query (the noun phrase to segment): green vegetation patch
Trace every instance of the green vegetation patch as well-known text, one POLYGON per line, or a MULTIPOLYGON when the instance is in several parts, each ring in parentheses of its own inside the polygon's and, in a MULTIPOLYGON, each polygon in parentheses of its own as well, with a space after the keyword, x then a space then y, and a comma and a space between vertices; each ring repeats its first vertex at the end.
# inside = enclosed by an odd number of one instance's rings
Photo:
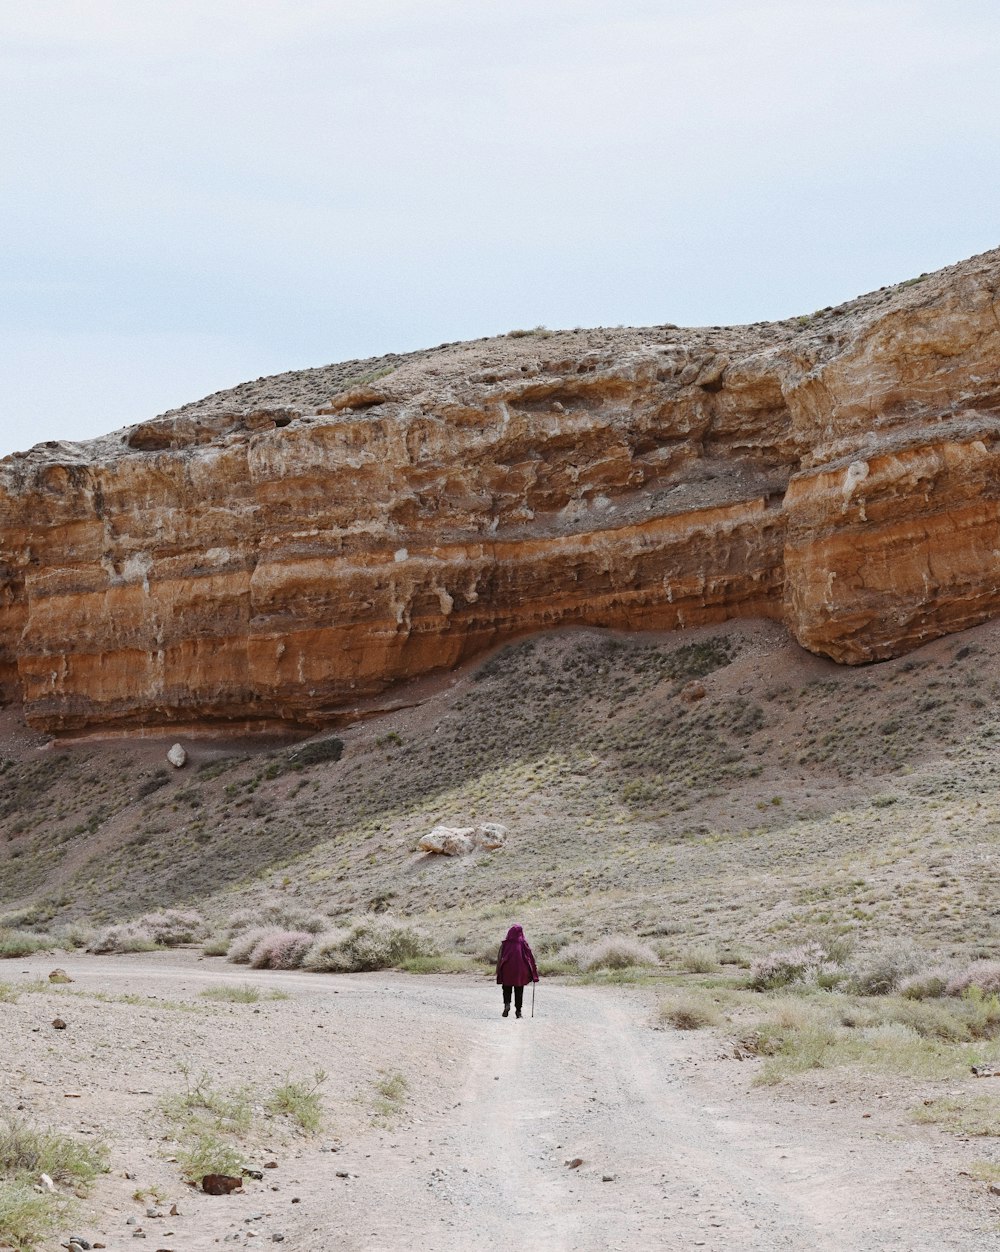
POLYGON ((11 1114, 0 1115, 0 1245, 22 1250, 32 1249, 67 1221, 74 1208, 72 1196, 62 1193, 61 1187, 82 1191, 106 1168, 104 1147, 80 1143, 70 1136, 39 1129, 11 1114), (56 1191, 49 1191, 40 1182, 44 1173, 57 1185, 56 1191))

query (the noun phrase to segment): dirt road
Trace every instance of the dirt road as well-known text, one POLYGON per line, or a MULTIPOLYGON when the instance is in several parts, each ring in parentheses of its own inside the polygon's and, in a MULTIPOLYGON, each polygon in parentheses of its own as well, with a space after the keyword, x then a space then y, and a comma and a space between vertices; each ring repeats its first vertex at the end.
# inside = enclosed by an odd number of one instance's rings
MULTIPOLYGON (((76 982, 64 992, 35 992, 2 1006, 3 1103, 72 1131, 106 1137, 113 1169, 93 1195, 81 1232, 115 1250, 145 1232, 148 1248, 185 1252, 274 1241, 302 1252, 333 1248, 364 1252, 536 1249, 542 1252, 663 1249, 934 1252, 995 1247, 997 1213, 958 1178, 962 1149, 938 1134, 906 1133, 881 1105, 869 1117, 847 1096, 795 1101, 749 1087, 747 1066, 718 1060, 719 1044, 706 1036, 651 1030, 652 996, 636 990, 541 984, 534 1018, 501 1020, 498 988, 466 977, 381 975, 339 977, 247 971, 188 953, 64 960, 76 982), (157 1104, 164 1093, 178 1090, 183 1064, 230 1084, 248 1082, 261 1091, 285 1075, 326 1069, 328 1131, 318 1139, 295 1138, 276 1124, 266 1124, 249 1163, 273 1158, 279 1166, 241 1195, 211 1198, 180 1185, 157 1104), (211 1003, 198 995, 206 986, 249 983, 288 992, 290 999, 249 1005, 211 1003), (405 1108, 397 1118, 379 1119, 373 1084, 397 1072, 409 1083, 405 1108), (63 1033, 50 1030, 56 1011, 70 1023, 63 1033), (156 1188, 160 1200, 132 1196, 156 1188)), ((53 961, 34 957, 0 973, 14 983, 47 973, 53 961)))

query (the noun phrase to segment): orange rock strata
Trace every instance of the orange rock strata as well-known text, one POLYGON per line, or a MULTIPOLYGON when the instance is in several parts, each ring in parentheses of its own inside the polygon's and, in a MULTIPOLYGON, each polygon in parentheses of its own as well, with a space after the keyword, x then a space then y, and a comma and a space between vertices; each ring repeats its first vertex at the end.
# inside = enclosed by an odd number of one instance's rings
POLYGON ((852 664, 886 657, 994 615, 1000 603, 1000 326, 996 309, 1000 253, 991 254, 794 322, 735 328, 530 333, 364 364, 265 379, 86 445, 43 445, 0 462, 0 682, 37 727, 60 731, 197 722, 320 725, 390 684, 452 665, 509 636, 573 623, 659 630, 753 615, 781 618, 806 647, 852 664))

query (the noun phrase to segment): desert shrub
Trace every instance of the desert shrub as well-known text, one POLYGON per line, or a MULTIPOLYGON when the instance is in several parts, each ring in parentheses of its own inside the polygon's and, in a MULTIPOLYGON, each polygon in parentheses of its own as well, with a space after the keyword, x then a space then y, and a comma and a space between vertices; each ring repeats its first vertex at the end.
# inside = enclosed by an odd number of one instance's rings
POLYGON ((973 985, 966 989, 961 998, 960 1009, 963 1018, 967 1024, 971 1035, 975 1038, 993 1038, 1000 1032, 1000 995, 983 993, 978 987, 973 985))
POLYGON ((0 1246, 5 1248, 32 1249, 63 1220, 65 1200, 38 1192, 35 1184, 27 1180, 0 1180, 0 1246))
POLYGON ((678 956, 677 961, 678 968, 685 972, 694 973, 713 973, 720 970, 720 962, 718 953, 715 946, 701 945, 682 949, 678 956))
POLYGON ((437 949, 428 936, 415 928, 383 915, 357 922, 347 930, 322 936, 316 941, 304 962, 304 967, 316 972, 336 972, 369 971, 394 967, 419 957, 437 955, 437 949))
POLYGON ((304 958, 313 945, 315 937, 310 932, 282 930, 278 929, 267 932, 250 953, 250 964, 255 969, 296 969, 301 966, 304 958))
POLYGON ((718 1007, 708 997, 690 993, 681 993, 661 1000, 658 1012, 659 1024, 667 1025, 679 1030, 692 1030, 718 1025, 722 1019, 718 1007))
POLYGON ((103 1148, 82 1143, 62 1134, 36 1130, 23 1121, 11 1116, 0 1117, 0 1176, 9 1177, 28 1173, 36 1178, 42 1172, 47 1173, 54 1181, 70 1185, 84 1185, 94 1179, 104 1169, 103 1148))
POLYGON ((848 932, 820 932, 807 936, 811 940, 817 942, 824 952, 825 960, 829 963, 841 966, 846 965, 854 953, 856 946, 856 937, 854 933, 848 932))
POLYGON ((815 981, 822 967, 828 964, 824 950, 819 943, 809 942, 793 948, 773 951, 752 964, 747 984, 752 989, 758 991, 772 990, 799 982, 815 981))
POLYGON ((169 782, 169 774, 165 769, 160 768, 141 782, 137 789, 137 798, 141 799, 147 797, 164 786, 169 782))
POLYGON ((61 927, 54 936, 57 946, 65 950, 78 949, 87 949, 94 939, 97 931, 94 927, 81 922, 74 922, 61 927))
POLYGON ((374 1100, 373 1109, 374 1117, 377 1122, 392 1122, 401 1115, 405 1107, 409 1084, 407 1078, 399 1072, 385 1073, 374 1083, 374 1100))
POLYGON ((900 980, 898 991, 901 996, 909 1000, 918 1001, 937 998, 944 995, 952 975, 944 967, 919 972, 905 977, 900 980))
POLYGON ((815 985, 822 990, 834 990, 840 987, 847 979, 847 974, 845 970, 834 962, 824 961, 815 970, 815 985))
POLYGON ((948 979, 945 989, 946 994, 952 996, 962 996, 974 988, 984 995, 1000 995, 1000 962, 988 961, 979 961, 972 964, 962 971, 955 973, 948 979))
POLYGON ((117 954, 143 952, 155 950, 158 945, 151 934, 140 921, 134 921, 112 925, 98 932, 88 947, 88 951, 95 954, 117 954))
POLYGON ((659 965, 659 957, 651 947, 630 936, 608 936, 590 943, 578 943, 569 945, 558 954, 562 962, 583 972, 591 972, 602 969, 616 970, 659 965))
POLYGON ((206 939, 202 946, 202 953, 206 956, 217 957, 226 956, 230 945, 230 941, 227 937, 219 935, 214 935, 206 939))
POLYGON ((140 923, 158 946, 170 947, 196 942, 205 937, 208 930, 207 924, 201 914, 193 910, 168 909, 163 911, 147 915, 140 919, 140 923))
POLYGON ((301 908, 281 899, 264 900, 255 907, 242 910, 230 916, 227 929, 231 938, 249 929, 282 928, 292 930, 307 931, 315 935, 325 931, 329 921, 323 916, 301 908))
POLYGON ((903 979, 918 972, 926 959, 914 945, 904 940, 888 940, 852 959, 849 973, 850 986, 858 994, 870 996, 891 994, 898 989, 903 979))
POLYGON ((67 1219, 72 1207, 65 1197, 36 1190, 40 1174, 46 1173, 56 1182, 81 1191, 104 1169, 103 1148, 79 1143, 67 1135, 37 1130, 13 1116, 0 1116, 0 1246, 22 1249, 32 1248, 67 1219))
POLYGON ((322 1125, 322 1104, 320 1092, 327 1076, 323 1070, 317 1070, 311 1082, 301 1080, 295 1081, 289 1078, 274 1089, 265 1102, 265 1108, 273 1115, 285 1116, 296 1122, 302 1131, 308 1134, 316 1133, 322 1125))
POLYGON ((965 1015, 942 1003, 906 1000, 892 1004, 891 1019, 913 1031, 922 1038, 938 1039, 948 1042, 961 1042, 969 1039, 974 1032, 970 1028, 970 1019, 973 1015, 965 1015))
POLYGON ((303 962, 303 968, 313 972, 348 972, 347 957, 342 953, 342 946, 351 934, 350 928, 338 928, 325 933, 315 938, 312 946, 303 962))
POLYGON ((53 946, 50 938, 30 932, 11 929, 0 929, 0 959, 24 957, 53 946))
POLYGON ((232 1176, 239 1176, 245 1155, 223 1137, 209 1128, 195 1129, 189 1137, 181 1142, 177 1149, 176 1157, 182 1175, 189 1183, 196 1184, 207 1174, 217 1173, 232 1176))
POLYGON ((289 752, 288 758, 292 765, 310 766, 319 763, 340 761, 344 747, 343 741, 334 737, 306 744, 289 752))
MULTIPOLYGON (((565 946, 569 940, 569 936, 565 933, 547 933, 543 932, 532 936, 532 948, 536 958, 554 955, 565 946)), ((495 962, 496 956, 496 948, 493 948, 490 960, 495 962)))
POLYGON ((256 927, 239 932, 230 942, 226 958, 232 963, 249 964, 253 953, 258 944, 269 936, 279 932, 277 927, 256 927))
POLYGON ((176 1158, 184 1178, 193 1183, 197 1182, 207 1173, 239 1174, 244 1156, 238 1145, 239 1141, 251 1128, 254 1109, 251 1093, 248 1088, 217 1088, 209 1075, 203 1075, 193 1082, 185 1070, 186 1091, 162 1099, 160 1106, 176 1141, 176 1158))

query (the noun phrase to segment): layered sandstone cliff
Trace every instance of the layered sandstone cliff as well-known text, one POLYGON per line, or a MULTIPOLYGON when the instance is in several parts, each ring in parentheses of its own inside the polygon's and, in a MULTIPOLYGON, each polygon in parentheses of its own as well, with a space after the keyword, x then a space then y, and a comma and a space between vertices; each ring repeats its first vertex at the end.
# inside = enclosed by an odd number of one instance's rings
POLYGON ((754 614, 782 619, 806 647, 852 664, 889 656, 997 613, 1000 540, 1000 251, 792 322, 733 328, 536 332, 265 379, 85 445, 43 445, 0 462, 0 680, 7 698, 21 699, 32 724, 54 730, 205 721, 320 724, 400 679, 447 667, 511 635, 573 623, 660 630, 754 614))

